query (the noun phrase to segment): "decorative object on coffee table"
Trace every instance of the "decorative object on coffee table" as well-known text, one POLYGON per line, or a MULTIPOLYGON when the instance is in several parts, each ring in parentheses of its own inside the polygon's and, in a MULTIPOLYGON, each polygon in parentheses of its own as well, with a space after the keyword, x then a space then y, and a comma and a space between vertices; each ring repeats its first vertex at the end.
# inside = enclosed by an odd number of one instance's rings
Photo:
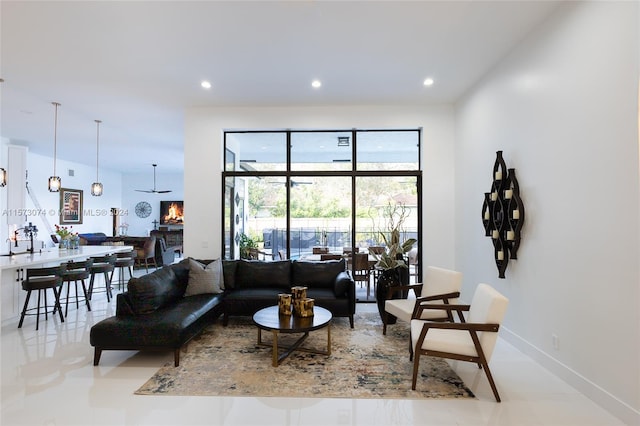
POLYGON ((309 317, 313 316, 314 312, 313 308, 314 306, 314 299, 308 298, 306 297, 307 291, 307 287, 301 286, 295 286, 291 288, 292 292, 293 302, 293 312, 295 316, 302 317, 309 317))
POLYGON ((296 299, 294 302, 294 315, 303 318, 312 317, 314 314, 314 299, 306 297, 302 299, 296 299))
POLYGON ((322 355, 331 355, 331 337, 330 324, 332 317, 331 312, 321 307, 317 307, 313 308, 314 314, 308 317, 302 317, 294 315, 287 316, 279 314, 279 306, 272 306, 260 310, 254 314, 253 319, 254 324, 258 327, 258 345, 272 347, 272 366, 276 367, 294 351, 301 351, 314 353, 322 355), (308 338, 309 332, 321 329, 327 328, 327 350, 321 350, 301 347, 302 343, 308 338), (278 339, 280 333, 285 334, 295 334, 302 333, 304 334, 289 346, 279 346, 278 339), (271 343, 262 341, 262 330, 272 332, 272 340, 271 343), (280 349, 285 349, 284 353, 280 354, 280 349))
POLYGON ((293 300, 303 299, 306 298, 307 287, 301 286, 295 286, 291 288, 293 300))
POLYGON ((278 300, 279 314, 284 315, 291 315, 293 306, 292 303, 292 296, 291 294, 287 294, 281 293, 283 294, 279 294, 278 300))

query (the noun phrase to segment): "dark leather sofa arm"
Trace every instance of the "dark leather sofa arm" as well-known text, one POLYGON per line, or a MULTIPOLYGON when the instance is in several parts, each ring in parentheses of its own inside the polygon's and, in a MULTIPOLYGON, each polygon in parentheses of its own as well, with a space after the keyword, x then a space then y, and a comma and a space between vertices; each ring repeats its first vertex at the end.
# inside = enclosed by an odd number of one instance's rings
POLYGON ((350 302, 349 310, 352 314, 355 313, 356 294, 355 283, 353 279, 350 274, 346 272, 340 272, 336 277, 334 285, 334 292, 337 297, 347 297, 350 302))

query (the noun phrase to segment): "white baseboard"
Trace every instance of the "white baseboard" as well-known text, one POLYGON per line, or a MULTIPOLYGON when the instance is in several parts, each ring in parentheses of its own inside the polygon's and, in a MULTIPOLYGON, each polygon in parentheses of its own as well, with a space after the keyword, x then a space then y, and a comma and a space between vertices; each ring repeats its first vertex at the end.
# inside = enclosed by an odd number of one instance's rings
POLYGON ((607 391, 549 355, 548 353, 542 351, 505 327, 501 327, 500 331, 501 337, 529 357, 558 377, 573 387, 607 411, 629 425, 640 425, 640 412, 619 399, 607 391))

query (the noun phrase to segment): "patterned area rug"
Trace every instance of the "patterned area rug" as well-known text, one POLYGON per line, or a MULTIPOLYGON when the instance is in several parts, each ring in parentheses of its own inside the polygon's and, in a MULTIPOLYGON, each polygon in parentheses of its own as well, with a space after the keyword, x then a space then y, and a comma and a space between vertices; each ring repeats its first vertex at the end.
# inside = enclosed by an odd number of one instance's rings
MULTIPOLYGON (((347 318, 334 318, 331 325, 332 353, 328 356, 296 351, 278 367, 271 367, 271 347, 257 346, 257 329, 248 318, 230 318, 227 328, 218 323, 208 327, 199 337, 189 343, 181 358, 180 367, 174 368, 172 362, 165 365, 135 393, 141 395, 318 397, 327 398, 397 398, 410 399, 433 398, 474 398, 473 394, 443 359, 425 357, 421 359, 417 390, 411 391, 412 364, 409 360, 408 347, 408 324, 399 324, 388 328, 387 336, 383 336, 379 315, 375 313, 356 314, 354 329, 350 329, 347 318)), ((327 335, 325 328, 311 333, 302 347, 326 349, 327 335)), ((283 344, 300 335, 281 335, 279 342, 283 344)), ((270 341, 271 334, 263 332, 263 340, 270 341)))

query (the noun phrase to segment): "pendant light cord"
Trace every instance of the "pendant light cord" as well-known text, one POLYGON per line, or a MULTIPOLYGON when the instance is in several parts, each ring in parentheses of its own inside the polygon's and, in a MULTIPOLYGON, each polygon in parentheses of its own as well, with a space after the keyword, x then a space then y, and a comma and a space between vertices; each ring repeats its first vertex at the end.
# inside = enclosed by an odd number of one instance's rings
POLYGON ((56 167, 57 147, 57 124, 58 108, 61 104, 57 102, 53 102, 51 103, 55 106, 54 125, 54 159, 53 176, 56 176, 56 167))
POLYGON ((96 153, 96 182, 99 182, 99 155, 99 128, 101 121, 102 120, 94 120, 97 124, 97 133, 96 144, 97 148, 96 153))

